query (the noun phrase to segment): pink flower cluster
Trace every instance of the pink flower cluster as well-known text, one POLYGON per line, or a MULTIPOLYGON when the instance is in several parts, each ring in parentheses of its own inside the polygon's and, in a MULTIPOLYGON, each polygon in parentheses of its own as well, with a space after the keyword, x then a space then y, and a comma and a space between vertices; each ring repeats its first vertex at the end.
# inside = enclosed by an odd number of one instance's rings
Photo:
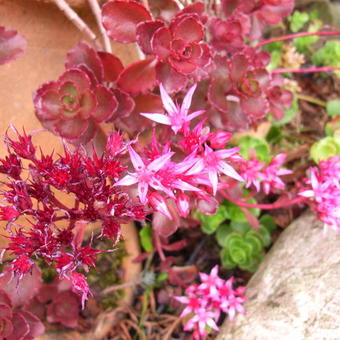
POLYGON ((285 190, 285 183, 280 179, 280 175, 281 176, 293 173, 292 171, 287 169, 281 168, 284 163, 286 159, 286 154, 278 154, 273 158, 269 164, 267 164, 253 157, 249 161, 243 160, 242 161, 239 166, 241 175, 244 179, 246 183, 246 188, 254 186, 259 193, 262 184, 262 189, 266 195, 275 190, 285 190))
POLYGON ((245 287, 241 286, 233 290, 234 277, 227 280, 221 279, 218 275, 218 264, 211 270, 210 274, 200 273, 201 284, 191 284, 186 290, 187 296, 175 297, 176 300, 186 305, 180 317, 188 317, 184 329, 186 331, 193 331, 193 337, 197 340, 206 338, 211 329, 218 331, 219 329, 217 325, 222 312, 227 313, 230 320, 234 319, 236 312, 243 313, 245 312, 243 305, 246 300, 244 295, 245 287))
POLYGON ((340 232, 340 156, 336 156, 320 162, 319 166, 311 168, 310 173, 310 178, 306 181, 308 186, 301 191, 300 195, 308 198, 308 202, 317 214, 320 220, 324 222, 326 228, 331 227, 335 232, 340 232))
POLYGON ((139 199, 142 204, 148 204, 157 213, 161 214, 172 224, 172 229, 165 232, 160 231, 164 236, 168 236, 177 230, 180 217, 187 217, 191 209, 199 207, 206 213, 215 213, 218 203, 214 198, 225 177, 231 179, 244 182, 242 178, 231 165, 241 158, 238 154, 239 148, 224 149, 232 134, 221 131, 210 132, 209 127, 204 126, 204 120, 196 124, 194 128, 190 128, 190 122, 195 118, 201 115, 205 111, 196 111, 189 114, 192 97, 197 85, 192 86, 184 98, 181 106, 175 103, 161 84, 160 91, 163 105, 167 113, 140 113, 145 117, 159 124, 153 134, 151 145, 147 145, 141 153, 137 153, 134 147, 128 146, 128 150, 133 168, 129 173, 114 184, 118 186, 129 186, 137 184, 137 191, 139 199))

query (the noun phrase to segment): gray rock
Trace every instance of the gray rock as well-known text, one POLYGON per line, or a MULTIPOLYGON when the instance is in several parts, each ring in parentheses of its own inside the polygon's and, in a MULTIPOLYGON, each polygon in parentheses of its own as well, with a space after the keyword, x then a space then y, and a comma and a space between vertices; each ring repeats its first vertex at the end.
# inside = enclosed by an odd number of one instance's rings
POLYGON ((249 282, 247 292, 246 315, 239 315, 234 322, 226 321, 221 330, 216 340, 340 340, 340 236, 330 230, 324 235, 322 223, 318 222, 313 214, 308 212, 291 224, 281 235, 265 258, 259 269, 249 282))

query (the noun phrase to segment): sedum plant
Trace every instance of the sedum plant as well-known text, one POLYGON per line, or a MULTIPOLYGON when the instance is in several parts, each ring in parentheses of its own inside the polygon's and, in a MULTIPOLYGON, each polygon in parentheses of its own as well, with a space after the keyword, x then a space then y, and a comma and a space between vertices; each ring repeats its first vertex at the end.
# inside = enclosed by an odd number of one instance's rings
MULTIPOLYGON (((145 251, 159 254, 161 265, 169 274, 169 280, 183 286, 194 278, 192 274, 185 282, 181 277, 186 268, 176 268, 164 252, 183 249, 185 240, 169 244, 169 238, 181 228, 191 226, 193 214, 201 221, 203 232, 214 233, 221 248, 221 262, 226 267, 254 271, 271 241, 270 234, 275 226, 268 216, 259 217, 261 210, 275 209, 299 203, 309 204, 323 221, 337 231, 340 227, 338 212, 339 185, 338 156, 321 161, 292 195, 284 194, 286 187, 283 177, 292 173, 283 167, 287 156, 283 153, 272 155, 266 141, 248 136, 241 138, 236 146, 231 143, 234 132, 247 129, 268 119, 286 122, 296 111, 296 96, 284 86, 285 81, 281 74, 287 72, 270 64, 270 53, 263 48, 269 44, 302 36, 306 38, 340 33, 330 31, 317 33, 318 23, 308 27, 309 32, 264 40, 264 32, 267 27, 280 24, 293 10, 294 0, 225 0, 208 2, 157 1, 112 0, 105 3, 98 15, 103 36, 121 44, 134 43, 141 59, 126 66, 111 52, 106 40, 103 50, 82 40, 67 53, 64 72, 56 79, 41 85, 33 94, 34 112, 44 128, 60 137, 65 145, 64 155, 43 154, 32 141, 32 135, 15 131, 15 139, 6 134, 7 155, 0 160, 3 188, 1 192, 0 219, 5 221, 10 241, 4 251, 15 255, 5 266, 3 274, 23 281, 31 274, 37 260, 55 269, 59 280, 69 281, 70 291, 49 299, 48 317, 50 321, 74 327, 77 322, 79 296, 83 307, 91 291, 86 279, 89 268, 95 266, 96 255, 104 251, 93 247, 92 240, 84 240, 85 227, 96 221, 100 226, 99 238, 104 237, 113 241, 113 245, 120 240, 120 224, 139 220, 144 226, 140 234, 145 251), (69 321, 59 307, 64 298, 72 300, 73 319, 69 321), (259 204, 254 197, 260 192, 280 196, 274 203, 259 204), (22 222, 25 218, 31 224, 30 230, 25 229, 22 222), (63 203, 63 195, 71 198, 72 204, 63 203), (151 217, 151 225, 145 227, 147 215, 151 217)), ((188 305, 183 316, 192 314, 186 325, 186 330, 192 330, 196 339, 205 338, 211 329, 216 329, 221 311, 233 318, 235 311, 243 312, 243 288, 232 290, 233 279, 223 280, 217 277, 218 266, 209 274, 200 273, 202 284, 190 286, 187 291, 189 297, 179 297, 179 301, 188 305)), ((0 64, 13 60, 23 53, 27 41, 15 31, 0 27, 0 64)), ((7 337, 17 314, 11 312, 11 303, 3 293, 7 337)), ((299 30, 306 22, 306 17, 296 13, 291 19, 291 31, 299 30)), ((335 69, 331 66, 311 69, 288 69, 292 73, 335 69)), ((25 332, 30 335, 41 333, 41 328, 32 333, 27 316, 25 332)), ((64 10, 71 18, 70 9, 64 5, 64 10)))
POLYGON ((260 227, 256 230, 251 228, 248 223, 236 222, 232 221, 228 224, 223 224, 216 230, 216 238, 218 243, 222 248, 220 254, 222 266, 227 269, 232 269, 237 267, 243 270, 254 272, 262 260, 266 249, 271 243, 271 233, 276 226, 272 218, 268 215, 263 215, 260 220, 260 227))

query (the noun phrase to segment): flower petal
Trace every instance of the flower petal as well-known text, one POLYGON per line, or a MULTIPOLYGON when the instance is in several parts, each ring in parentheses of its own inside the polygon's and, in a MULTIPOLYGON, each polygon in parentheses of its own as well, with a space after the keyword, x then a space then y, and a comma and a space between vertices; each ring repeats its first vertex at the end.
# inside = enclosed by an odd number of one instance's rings
POLYGON ((139 113, 143 116, 158 123, 167 125, 171 125, 171 121, 170 121, 169 117, 163 114, 151 113, 139 113))
POLYGON ((133 165, 136 170, 140 170, 146 167, 141 157, 137 154, 133 148, 129 145, 128 147, 128 151, 130 156, 131 161, 133 165))
POLYGON ((147 167, 149 169, 154 171, 158 171, 159 170, 167 164, 170 159, 174 154, 174 152, 169 152, 159 157, 150 163, 147 167))

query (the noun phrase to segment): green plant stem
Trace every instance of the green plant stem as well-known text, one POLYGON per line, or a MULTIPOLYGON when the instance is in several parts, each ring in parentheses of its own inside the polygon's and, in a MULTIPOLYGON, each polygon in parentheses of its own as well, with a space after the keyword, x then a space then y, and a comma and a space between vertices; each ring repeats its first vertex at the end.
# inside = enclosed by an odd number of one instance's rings
POLYGON ((326 107, 327 103, 324 101, 318 99, 311 96, 300 94, 298 94, 297 97, 297 99, 301 100, 317 105, 324 107, 326 107))

